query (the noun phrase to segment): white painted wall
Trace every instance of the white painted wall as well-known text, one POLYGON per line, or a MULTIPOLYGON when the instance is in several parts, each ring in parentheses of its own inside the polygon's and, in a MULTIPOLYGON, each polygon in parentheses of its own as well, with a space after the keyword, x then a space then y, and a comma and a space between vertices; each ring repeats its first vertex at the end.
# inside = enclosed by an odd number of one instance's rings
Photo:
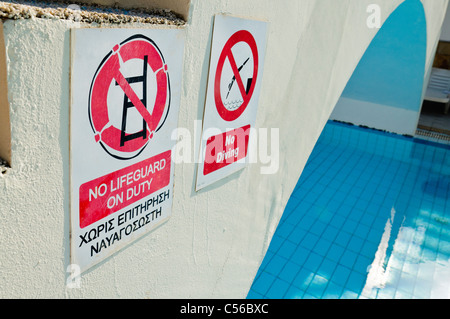
MULTIPOLYGON (((262 0, 257 2, 248 0, 212 1, 192 0, 186 33, 183 82, 179 126, 187 128, 194 134, 195 121, 202 118, 208 68, 213 16, 219 12, 269 21, 268 43, 256 127, 280 129, 280 168, 275 175, 260 175, 261 164, 253 164, 243 171, 199 192, 194 191, 196 164, 179 164, 175 166, 175 191, 172 217, 166 224, 87 272, 81 278, 80 288, 66 288, 67 268, 69 264, 69 117, 69 31, 75 24, 65 21, 36 19, 32 20, 6 21, 4 25, 8 68, 9 96, 11 115, 13 168, 0 178, 0 238, 2 245, 0 252, 0 298, 209 298, 218 297, 245 298, 293 188, 323 127, 359 60, 375 34, 375 30, 366 28, 366 7, 374 0, 320 0, 278 1, 262 0)), ((444 14, 441 9, 448 0, 424 1, 430 19, 439 20, 444 14)), ((402 1, 378 0, 385 16, 402 1)), ((434 28, 429 34, 430 39, 439 36, 434 28)))

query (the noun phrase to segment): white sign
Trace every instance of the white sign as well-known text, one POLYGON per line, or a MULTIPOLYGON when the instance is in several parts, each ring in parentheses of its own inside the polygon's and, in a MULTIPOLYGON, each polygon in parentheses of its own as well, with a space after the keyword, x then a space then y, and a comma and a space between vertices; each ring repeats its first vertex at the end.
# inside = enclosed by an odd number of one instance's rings
POLYGON ((214 25, 209 72, 203 123, 203 129, 200 155, 201 157, 197 172, 196 190, 201 189, 245 167, 247 160, 251 130, 255 125, 259 93, 262 81, 263 65, 266 43, 266 35, 267 23, 259 21, 248 20, 222 15, 216 15, 214 25))
POLYGON ((73 29, 71 33, 71 85, 70 140, 71 228, 71 262, 80 266, 81 272, 86 270, 166 221, 171 215, 173 192, 173 167, 171 152, 175 142, 171 140, 171 133, 177 126, 181 84, 182 61, 184 44, 182 30, 172 29, 161 30, 137 29, 88 29, 73 29))

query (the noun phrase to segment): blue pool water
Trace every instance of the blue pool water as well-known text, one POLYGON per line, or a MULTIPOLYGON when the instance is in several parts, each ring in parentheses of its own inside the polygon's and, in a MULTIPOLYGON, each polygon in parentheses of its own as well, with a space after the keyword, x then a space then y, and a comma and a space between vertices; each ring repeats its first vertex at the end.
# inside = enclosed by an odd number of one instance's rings
POLYGON ((325 127, 293 192, 248 294, 248 298, 319 298, 323 299, 360 298, 422 298, 450 298, 450 146, 329 121, 325 127))

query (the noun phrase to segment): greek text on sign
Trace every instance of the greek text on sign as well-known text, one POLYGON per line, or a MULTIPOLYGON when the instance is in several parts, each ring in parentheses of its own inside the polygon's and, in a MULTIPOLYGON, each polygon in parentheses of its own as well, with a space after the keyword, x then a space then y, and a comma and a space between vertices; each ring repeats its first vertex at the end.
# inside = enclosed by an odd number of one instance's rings
POLYGON ((222 15, 216 15, 214 23, 213 39, 211 50, 210 69, 205 106, 201 147, 201 159, 197 173, 197 190, 209 185, 245 167, 249 146, 251 128, 255 126, 259 95, 262 79, 263 64, 265 53, 267 27, 265 22, 248 20, 222 15), (227 143, 231 137, 234 145, 227 143))
POLYGON ((173 169, 171 154, 174 143, 169 136, 177 126, 181 81, 183 42, 179 30, 92 29, 74 29, 72 30, 70 155, 71 165, 71 251, 72 263, 78 264, 83 271, 96 264, 168 220, 171 214, 173 194, 173 169))

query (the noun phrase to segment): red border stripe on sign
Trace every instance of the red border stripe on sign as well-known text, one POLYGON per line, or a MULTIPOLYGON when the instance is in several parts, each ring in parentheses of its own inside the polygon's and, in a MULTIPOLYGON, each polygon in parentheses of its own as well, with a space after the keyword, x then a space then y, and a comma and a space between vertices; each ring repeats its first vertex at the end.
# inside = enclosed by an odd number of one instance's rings
POLYGON ((257 79, 259 61, 257 45, 251 33, 246 30, 240 30, 232 35, 225 44, 218 60, 214 84, 214 99, 217 110, 222 119, 226 121, 234 121, 244 112, 249 103, 254 91, 257 79), (220 86, 222 74, 226 57, 229 61, 244 102, 238 109, 229 111, 225 107, 222 99, 221 90, 221 86, 220 86), (253 80, 248 93, 246 92, 233 55, 232 49, 238 42, 244 42, 250 47, 253 58, 253 80))
POLYGON ((118 211, 170 184, 171 158, 171 152, 170 150, 143 161, 85 183, 80 186, 79 192, 80 202, 80 227, 83 228, 113 213, 118 211))
POLYGON ((225 132, 208 138, 206 145, 205 161, 204 165, 203 174, 206 175, 218 170, 226 166, 236 162, 246 157, 247 155, 250 130, 250 125, 246 125, 246 126, 225 132))

